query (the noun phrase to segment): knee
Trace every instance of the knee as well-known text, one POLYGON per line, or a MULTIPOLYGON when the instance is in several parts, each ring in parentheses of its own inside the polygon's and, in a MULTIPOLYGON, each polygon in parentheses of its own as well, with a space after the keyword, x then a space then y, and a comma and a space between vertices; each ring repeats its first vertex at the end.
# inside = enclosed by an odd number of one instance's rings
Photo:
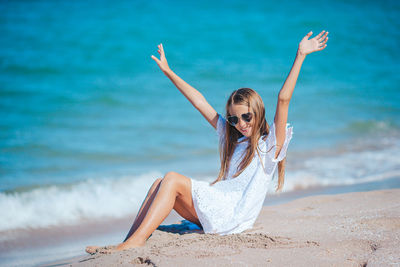
POLYGON ((169 183, 175 183, 177 182, 179 178, 178 173, 174 172, 170 172, 166 173, 163 179, 163 182, 171 184, 169 183))

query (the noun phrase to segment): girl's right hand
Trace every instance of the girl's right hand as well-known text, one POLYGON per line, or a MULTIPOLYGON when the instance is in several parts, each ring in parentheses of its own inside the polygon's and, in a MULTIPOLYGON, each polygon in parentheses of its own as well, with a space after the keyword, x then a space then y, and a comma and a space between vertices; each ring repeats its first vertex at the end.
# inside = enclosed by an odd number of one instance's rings
POLYGON ((312 35, 313 32, 311 31, 303 38, 299 45, 298 52, 298 53, 303 55, 307 55, 311 53, 325 49, 327 45, 326 44, 328 40, 328 32, 324 31, 321 31, 318 35, 311 39, 307 39, 312 35))
POLYGON ((168 63, 166 59, 164 50, 162 44, 159 44, 158 47, 158 52, 160 55, 160 59, 159 59, 153 55, 151 57, 157 64, 164 73, 170 69, 168 65, 168 63))

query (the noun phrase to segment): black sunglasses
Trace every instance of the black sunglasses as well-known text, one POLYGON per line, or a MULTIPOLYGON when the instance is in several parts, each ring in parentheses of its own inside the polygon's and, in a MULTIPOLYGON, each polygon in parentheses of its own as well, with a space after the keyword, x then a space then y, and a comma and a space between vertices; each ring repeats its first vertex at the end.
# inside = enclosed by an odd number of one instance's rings
MULTIPOLYGON (((239 122, 239 118, 236 116, 228 116, 227 119, 230 125, 234 126, 239 122)), ((252 120, 252 113, 248 112, 250 113, 247 113, 241 114, 242 121, 243 120, 248 123, 252 120)))

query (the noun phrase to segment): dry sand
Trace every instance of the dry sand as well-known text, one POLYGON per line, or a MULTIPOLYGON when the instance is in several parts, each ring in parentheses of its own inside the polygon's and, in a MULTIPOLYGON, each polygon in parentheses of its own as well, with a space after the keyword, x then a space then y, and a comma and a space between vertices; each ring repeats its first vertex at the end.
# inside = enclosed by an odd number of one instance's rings
POLYGON ((221 236, 187 229, 187 224, 165 226, 160 230, 155 231, 144 247, 121 252, 114 252, 110 254, 108 250, 103 250, 94 255, 72 259, 57 263, 57 266, 194 266, 400 266, 400 189, 316 196, 298 199, 288 203, 275 206, 264 207, 253 228, 241 234, 221 236))

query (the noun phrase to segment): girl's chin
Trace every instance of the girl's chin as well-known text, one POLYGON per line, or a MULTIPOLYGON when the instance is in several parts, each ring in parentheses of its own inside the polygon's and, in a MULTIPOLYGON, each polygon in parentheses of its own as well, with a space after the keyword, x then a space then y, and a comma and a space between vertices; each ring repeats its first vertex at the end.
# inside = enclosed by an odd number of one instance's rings
POLYGON ((249 130, 245 131, 241 131, 241 132, 244 136, 249 137, 250 135, 250 134, 249 130))

